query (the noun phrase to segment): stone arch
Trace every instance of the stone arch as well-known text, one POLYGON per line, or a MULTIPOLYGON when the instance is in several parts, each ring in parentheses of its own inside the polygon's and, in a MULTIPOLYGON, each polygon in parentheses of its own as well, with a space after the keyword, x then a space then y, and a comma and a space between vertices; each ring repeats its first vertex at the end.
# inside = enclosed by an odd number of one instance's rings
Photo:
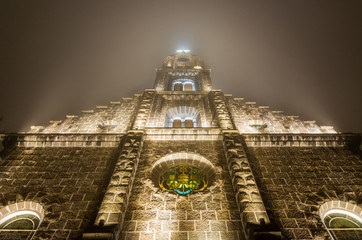
POLYGON ((200 111, 193 107, 185 106, 178 106, 167 110, 165 120, 165 127, 173 127, 173 123, 175 119, 180 120, 181 124, 180 128, 181 127, 185 127, 185 121, 190 120, 192 120, 193 126, 191 127, 201 127, 201 122, 200 111))
POLYGON ((181 79, 177 79, 173 80, 171 87, 171 90, 174 91, 195 91, 196 89, 194 80, 186 78, 179 78, 181 79), (181 88, 178 88, 177 85, 182 85, 181 88), (191 87, 189 86, 190 84, 191 86, 191 87))
POLYGON ((178 152, 176 153, 168 154, 157 161, 153 164, 151 172, 151 179, 155 182, 157 182, 159 177, 162 173, 168 169, 173 166, 182 165, 187 165, 192 166, 197 168, 201 171, 207 176, 209 181, 209 186, 215 181, 216 175, 216 170, 213 164, 208 160, 204 157, 200 155, 195 153, 185 152, 178 152))
MULTIPOLYGON (((21 202, 17 202, 6 206, 0 209, 0 229, 6 228, 11 230, 12 228, 8 228, 13 222, 27 219, 27 221, 32 222, 33 226, 32 228, 20 229, 22 230, 26 230, 33 231, 37 229, 41 223, 44 218, 45 212, 43 206, 38 203, 30 201, 23 201, 21 202), (21 216, 27 216, 27 218, 21 218, 21 216), (29 219, 30 215, 33 219, 29 219)), ((18 228, 14 228, 14 230, 20 230, 18 228)))
POLYGON ((357 237, 362 237, 362 208, 356 205, 351 203, 338 200, 333 200, 335 201, 330 201, 325 203, 321 205, 318 212, 321 219, 324 225, 327 229, 329 234, 331 235, 332 239, 338 240, 340 235, 344 240, 346 236, 356 236, 356 239, 360 239, 357 237), (343 228, 343 222, 350 223, 358 228, 357 231, 352 228, 343 228), (330 223, 335 220, 340 221, 338 229, 330 223))

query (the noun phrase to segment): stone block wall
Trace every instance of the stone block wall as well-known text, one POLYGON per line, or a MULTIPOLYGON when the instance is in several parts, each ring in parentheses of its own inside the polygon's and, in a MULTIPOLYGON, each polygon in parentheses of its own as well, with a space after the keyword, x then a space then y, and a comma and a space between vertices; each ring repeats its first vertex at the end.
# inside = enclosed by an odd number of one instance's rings
POLYGON ((138 168, 123 227, 122 237, 127 240, 138 239, 155 239, 159 240, 166 239, 173 239, 177 240, 190 239, 223 239, 227 240, 240 239, 241 235, 241 230, 240 215, 237 206, 228 171, 221 141, 174 141, 170 142, 160 141, 144 141, 143 150, 138 168), (157 184, 151 180, 151 171, 154 163, 165 156, 179 152, 195 153, 202 156, 212 163, 215 167, 217 178, 204 191, 184 196, 162 190, 157 184))
MULTIPOLYGON (((16 202, 27 201, 38 203, 44 208, 45 217, 32 239, 79 239, 82 232, 92 224, 96 216, 102 197, 107 186, 112 168, 113 162, 116 157, 116 148, 77 147, 73 148, 23 148, 21 147, 13 148, 8 147, 2 154, 3 160, 0 160, 0 208, 16 202)), ((11 232, 0 231, 0 239, 22 239, 21 236, 13 232, 11 238, 7 234, 11 234, 11 232)))
POLYGON ((328 234, 320 218, 318 211, 321 205, 330 201, 342 201, 347 202, 361 206, 362 172, 362 162, 359 155, 355 154, 346 148, 338 147, 334 148, 322 147, 315 148, 301 147, 256 147, 254 148, 248 148, 248 157, 270 218, 274 222, 279 225, 284 235, 290 239, 330 239, 328 234))

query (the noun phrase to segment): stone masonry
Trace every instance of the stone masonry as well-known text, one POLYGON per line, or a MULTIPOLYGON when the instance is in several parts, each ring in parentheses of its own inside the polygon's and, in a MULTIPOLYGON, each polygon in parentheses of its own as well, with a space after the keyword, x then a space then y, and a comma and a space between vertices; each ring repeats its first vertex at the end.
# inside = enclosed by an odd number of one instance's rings
POLYGON ((223 239, 227 240, 240 239, 241 234, 240 215, 236 203, 222 148, 222 143, 219 141, 199 141, 191 143, 187 141, 176 141, 169 145, 165 145, 164 141, 145 141, 144 148, 141 158, 137 176, 134 183, 132 194, 126 215, 126 220, 123 230, 123 239, 131 240, 136 239, 155 239, 159 240, 164 239, 184 240, 191 239, 223 239), (215 181, 204 192, 190 195, 182 196, 167 192, 162 191, 150 178, 150 168, 156 161, 164 156, 181 151, 191 153, 196 153, 202 155, 214 164, 217 174, 215 181))
POLYGON ((50 121, 48 126, 32 126, 27 133, 16 133, 0 135, 4 147, 0 154, 0 239, 53 239, 178 240, 247 240, 286 239, 301 240, 312 239, 321 240, 362 239, 362 166, 360 146, 361 134, 339 134, 330 126, 320 126, 314 121, 303 121, 297 116, 288 116, 282 111, 271 110, 269 106, 262 106, 232 96, 212 87, 210 73, 200 57, 186 52, 182 52, 167 57, 157 69, 154 87, 132 97, 110 102, 109 106, 98 106, 93 110, 86 110, 77 115, 67 115, 65 120, 50 121))
MULTIPOLYGON (((6 149, 2 154, 3 159, 0 168, 0 202, 1 206, 5 206, 11 203, 27 200, 37 202, 44 207, 46 217, 33 238, 34 239, 76 239, 81 237, 83 231, 90 225, 97 214, 99 205, 109 180, 110 171, 112 167, 112 163, 116 152, 114 148, 90 148, 86 147, 64 148, 32 148, 14 147, 16 148, 6 149)), ((17 232, 0 232, 0 239, 22 239, 17 232)))

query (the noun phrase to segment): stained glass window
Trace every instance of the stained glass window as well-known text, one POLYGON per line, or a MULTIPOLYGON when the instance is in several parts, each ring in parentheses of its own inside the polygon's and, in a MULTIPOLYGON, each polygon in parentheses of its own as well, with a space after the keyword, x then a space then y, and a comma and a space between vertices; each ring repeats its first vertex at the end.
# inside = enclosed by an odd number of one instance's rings
POLYGON ((39 225, 40 221, 40 219, 38 215, 29 211, 18 211, 8 216, 3 218, 0 222, 0 229, 5 229, 24 230, 36 230, 39 225))
POLYGON ((362 239, 362 224, 361 222, 357 220, 358 216, 353 216, 354 214, 347 213, 343 211, 337 211, 339 210, 335 211, 332 211, 324 217, 324 222, 333 239, 338 240, 357 240, 362 239))
POLYGON ((193 167, 182 165, 180 166, 176 166, 169 169, 163 173, 159 180, 159 184, 162 189, 172 192, 175 192, 179 194, 184 195, 195 192, 203 191, 207 186, 208 182, 206 176, 199 170, 193 167))

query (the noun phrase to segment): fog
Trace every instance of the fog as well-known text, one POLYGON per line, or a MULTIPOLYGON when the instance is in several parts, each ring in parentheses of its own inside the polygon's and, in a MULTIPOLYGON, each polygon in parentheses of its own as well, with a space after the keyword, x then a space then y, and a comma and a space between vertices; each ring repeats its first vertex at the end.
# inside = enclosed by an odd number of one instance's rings
POLYGON ((243 97, 248 101, 256 101, 258 105, 268 105, 273 110, 282 110, 289 115, 299 115, 302 120, 316 120, 319 125, 332 125, 339 132, 362 132, 362 93, 362 1, 321 1, 241 1, 156 1, 26 1, 0 1, 0 114, 3 118, 0 124, 0 130, 8 132, 27 131, 31 125, 46 125, 49 120, 61 120, 68 114, 78 115, 82 110, 94 109, 98 105, 106 105, 111 101, 118 101, 123 97, 129 97, 153 87, 156 67, 160 67, 164 58, 175 53, 176 49, 190 49, 192 54, 200 55, 210 69, 214 88, 219 89, 236 97, 243 97))

